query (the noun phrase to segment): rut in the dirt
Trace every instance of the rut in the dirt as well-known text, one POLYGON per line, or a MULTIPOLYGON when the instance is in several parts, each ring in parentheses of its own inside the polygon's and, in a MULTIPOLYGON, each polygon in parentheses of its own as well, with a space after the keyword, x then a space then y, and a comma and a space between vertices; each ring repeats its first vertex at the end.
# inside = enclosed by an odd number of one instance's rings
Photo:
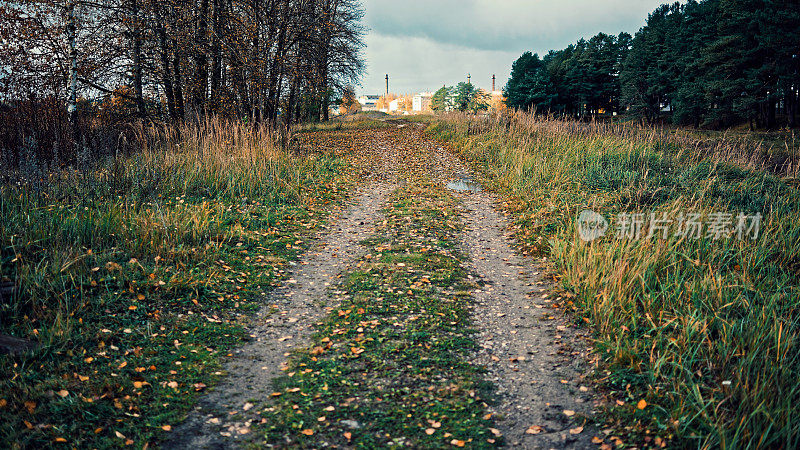
POLYGON ((226 366, 227 375, 223 382, 201 400, 200 404, 174 433, 172 440, 164 445, 168 448, 235 448, 237 441, 248 440, 252 423, 262 420, 259 412, 263 400, 268 398, 273 389, 272 381, 281 374, 280 367, 286 361, 288 352, 295 348, 305 346, 315 324, 326 311, 323 305, 327 289, 335 280, 338 274, 363 251, 359 242, 370 234, 386 198, 395 189, 395 185, 383 183, 364 188, 354 201, 338 218, 333 219, 334 225, 297 264, 289 279, 269 297, 271 305, 262 309, 254 320, 255 326, 250 333, 252 340, 233 352, 233 356, 226 366))
POLYGON ((508 219, 494 208, 495 198, 481 189, 469 170, 452 155, 440 148, 433 154, 441 166, 451 167, 450 179, 471 181, 459 184, 469 188, 464 191, 456 186, 457 195, 463 202, 466 229, 462 235, 462 246, 469 258, 471 267, 486 285, 472 292, 474 300, 473 319, 479 333, 476 339, 481 348, 476 362, 486 367, 496 390, 496 404, 490 408, 508 445, 524 448, 597 448, 590 442, 596 430, 583 424, 593 411, 589 388, 581 383, 587 354, 586 341, 565 319, 560 312, 551 310, 547 296, 553 286, 544 277, 544 269, 538 261, 519 256, 511 247, 508 219))
POLYGON ((535 261, 518 256, 509 245, 506 219, 493 208, 491 196, 480 191, 462 195, 467 211, 465 217, 468 228, 464 235, 463 244, 476 271, 486 284, 473 292, 475 322, 479 330, 478 342, 482 348, 477 360, 488 368, 491 382, 496 386, 497 402, 491 409, 500 418, 498 425, 510 446, 526 448, 597 448, 591 441, 595 431, 579 417, 591 415, 593 406, 588 395, 589 388, 581 383, 582 364, 586 360, 587 344, 557 311, 552 311, 547 296, 552 286, 544 277, 542 268, 535 261))

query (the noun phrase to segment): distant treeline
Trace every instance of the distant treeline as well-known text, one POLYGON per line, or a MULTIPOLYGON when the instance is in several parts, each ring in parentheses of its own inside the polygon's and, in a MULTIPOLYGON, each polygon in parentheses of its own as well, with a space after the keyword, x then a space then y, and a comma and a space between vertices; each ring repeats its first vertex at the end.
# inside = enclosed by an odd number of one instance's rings
POLYGON ((797 116, 800 82, 800 0, 691 0, 684 4, 662 5, 649 15, 647 22, 632 38, 627 32, 614 37, 602 33, 558 51, 551 51, 543 57, 526 52, 513 64, 511 77, 505 89, 508 107, 535 110, 542 113, 580 117, 605 113, 624 112, 651 123, 664 120, 683 125, 724 127, 744 123, 754 127, 798 126, 797 116))

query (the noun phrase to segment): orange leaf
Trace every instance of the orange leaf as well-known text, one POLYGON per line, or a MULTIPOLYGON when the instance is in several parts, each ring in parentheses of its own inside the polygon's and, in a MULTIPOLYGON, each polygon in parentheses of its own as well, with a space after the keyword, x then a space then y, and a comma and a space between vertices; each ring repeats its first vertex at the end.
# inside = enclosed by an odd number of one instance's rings
POLYGON ((311 429, 305 429, 300 432, 305 435, 310 436, 314 434, 314 431, 311 429))
POLYGON ((637 408, 641 410, 647 407, 647 402, 643 399, 641 399, 637 404, 637 408))

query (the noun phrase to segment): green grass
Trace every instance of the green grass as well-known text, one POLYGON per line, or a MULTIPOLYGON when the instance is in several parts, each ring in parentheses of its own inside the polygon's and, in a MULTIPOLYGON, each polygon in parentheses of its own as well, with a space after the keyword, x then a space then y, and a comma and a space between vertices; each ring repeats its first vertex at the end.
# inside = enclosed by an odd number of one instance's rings
POLYGON ((368 448, 396 448, 410 445, 417 448, 492 447, 500 443, 490 430, 491 422, 485 418, 487 392, 480 368, 465 362, 475 347, 469 316, 470 297, 465 292, 474 284, 462 267, 463 256, 455 248, 459 224, 454 198, 445 192, 443 187, 426 180, 414 180, 394 194, 386 211, 386 220, 366 243, 369 251, 333 290, 338 304, 331 314, 318 325, 311 347, 294 353, 285 369, 287 374, 278 381, 274 399, 262 412, 267 420, 263 433, 268 443, 282 442, 288 447, 314 447, 325 441, 337 447, 368 448))
POLYGON ((515 219, 514 229, 524 253, 550 256, 563 287, 576 295, 569 304, 579 320, 593 329, 604 365, 596 374, 607 395, 606 419, 622 433, 645 443, 645 437, 668 439, 672 446, 705 448, 794 447, 800 444, 800 278, 800 194, 796 186, 797 166, 763 168, 763 156, 729 144, 693 145, 690 133, 668 137, 658 130, 641 129, 611 130, 601 124, 583 124, 537 119, 527 115, 511 115, 489 119, 448 115, 430 126, 429 133, 455 146, 485 177, 488 184, 505 195, 515 219), (631 240, 615 236, 615 220, 622 213, 653 213, 677 218, 681 212, 701 213, 706 217, 714 211, 765 215, 758 240, 667 237, 631 240), (610 220, 609 235, 588 245, 579 239, 576 224, 578 213, 585 208, 595 210, 610 220), (644 398, 649 406, 639 410, 635 405, 644 398))
POLYGON ((323 222, 329 204, 342 200, 352 183, 347 163, 333 153, 307 152, 303 157, 290 155, 277 148, 269 131, 210 120, 200 125, 166 129, 140 128, 136 134, 143 147, 141 153, 77 171, 46 172, 28 164, 27 173, 10 174, 21 182, 0 185, 0 276, 16 285, 15 295, 0 306, 0 332, 32 340, 39 348, 23 355, 0 355, 0 441, 5 448, 43 448, 62 441, 73 447, 103 448, 156 442, 164 434, 162 427, 175 425, 192 405, 195 397, 218 379, 221 358, 242 341, 249 314, 261 306, 261 295, 286 274, 286 264, 304 250, 311 233, 323 222))

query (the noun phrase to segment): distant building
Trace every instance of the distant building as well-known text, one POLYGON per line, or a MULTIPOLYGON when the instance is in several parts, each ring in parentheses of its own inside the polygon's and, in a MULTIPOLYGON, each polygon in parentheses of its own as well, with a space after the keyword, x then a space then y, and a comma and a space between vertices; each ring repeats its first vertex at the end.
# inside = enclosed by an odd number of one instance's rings
POLYGON ((377 103, 381 96, 379 95, 364 95, 358 98, 359 103, 362 105, 362 111, 378 111, 377 103))
POLYGON ((394 112, 399 111, 400 107, 401 99, 396 99, 391 101, 390 101, 388 110, 390 111, 388 112, 394 112))
POLYGON ((433 93, 425 92, 413 96, 412 103, 412 111, 417 112, 429 111, 431 109, 431 105, 433 93))

